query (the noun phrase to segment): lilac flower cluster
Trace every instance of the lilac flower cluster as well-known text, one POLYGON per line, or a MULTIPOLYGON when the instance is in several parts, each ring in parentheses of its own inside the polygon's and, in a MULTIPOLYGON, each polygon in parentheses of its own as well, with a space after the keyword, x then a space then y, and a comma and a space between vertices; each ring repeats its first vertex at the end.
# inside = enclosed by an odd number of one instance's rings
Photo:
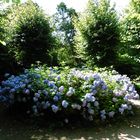
POLYGON ((18 76, 10 76, 6 81, 2 81, 0 89, 0 94, 2 101, 7 101, 10 105, 16 102, 22 102, 26 104, 30 104, 27 110, 27 114, 32 113, 36 115, 44 113, 51 110, 55 114, 62 111, 67 110, 67 112, 70 110, 74 110, 81 113, 83 117, 92 121, 95 117, 99 116, 102 121, 108 118, 112 118, 117 115, 122 115, 129 112, 132 112, 132 106, 129 101, 129 99, 139 99, 139 96, 130 80, 127 76, 123 76, 113 71, 106 71, 98 73, 91 70, 84 69, 80 70, 74 69, 64 69, 60 71, 58 68, 52 68, 40 67, 33 69, 27 70, 22 74, 18 76))

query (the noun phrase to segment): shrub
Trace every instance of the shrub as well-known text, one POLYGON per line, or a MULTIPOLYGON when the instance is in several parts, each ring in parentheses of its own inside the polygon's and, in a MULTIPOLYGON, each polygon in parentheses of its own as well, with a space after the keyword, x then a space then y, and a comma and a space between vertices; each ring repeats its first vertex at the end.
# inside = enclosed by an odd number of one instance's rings
POLYGON ((48 112, 52 112, 55 116, 58 112, 66 117, 76 112, 80 114, 85 118, 89 120, 93 120, 95 118, 99 118, 102 120, 109 118, 118 117, 116 116, 132 113, 132 107, 128 99, 138 99, 139 97, 133 85, 128 77, 124 75, 123 76, 119 74, 115 71, 102 71, 104 72, 93 71, 85 68, 81 69, 77 69, 75 68, 71 69, 67 68, 62 69, 57 67, 53 68, 49 68, 44 66, 45 67, 38 67, 27 70, 22 74, 18 76, 13 76, 15 75, 10 76, 7 80, 3 81, 0 89, 1 99, 6 102, 11 106, 13 104, 17 104, 24 103, 26 107, 24 111, 32 114, 37 115, 48 112))
POLYGON ((12 54, 15 58, 18 63, 22 64, 26 67, 30 66, 31 64, 36 62, 37 61, 41 61, 39 62, 50 64, 51 62, 51 58, 49 55, 50 50, 53 48, 53 43, 54 41, 51 35, 51 29, 49 25, 49 19, 40 8, 39 6, 31 1, 22 4, 16 5, 14 5, 7 10, 7 16, 5 20, 4 28, 6 33, 5 34, 5 41, 7 45, 10 54, 12 54))
POLYGON ((84 14, 83 14, 79 17, 79 21, 75 21, 76 28, 77 32, 75 40, 76 42, 76 46, 77 57, 84 61, 83 62, 88 60, 93 63, 101 67, 113 65, 116 61, 117 57, 117 47, 120 41, 119 25, 117 16, 116 12, 113 7, 110 6, 110 4, 109 0, 100 0, 99 2, 95 1, 89 0, 87 8, 84 14))

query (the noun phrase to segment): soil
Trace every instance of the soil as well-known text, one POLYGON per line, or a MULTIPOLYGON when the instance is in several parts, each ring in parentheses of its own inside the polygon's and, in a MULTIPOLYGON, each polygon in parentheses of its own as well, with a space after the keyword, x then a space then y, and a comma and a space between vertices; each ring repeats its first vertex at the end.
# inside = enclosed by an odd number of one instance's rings
POLYGON ((19 117, 21 114, 15 116, 15 115, 6 112, 8 111, 4 109, 6 108, 1 107, 0 116, 0 140, 135 140, 140 140, 140 105, 137 101, 136 105, 133 101, 133 103, 136 107, 135 111, 135 115, 129 116, 128 118, 124 119, 120 119, 116 121, 107 123, 101 123, 97 125, 97 123, 93 123, 90 125, 84 125, 79 123, 74 125, 68 125, 66 124, 60 127, 47 126, 48 122, 46 122, 46 125, 41 125, 34 121, 36 120, 31 121, 27 118, 24 120, 19 117))

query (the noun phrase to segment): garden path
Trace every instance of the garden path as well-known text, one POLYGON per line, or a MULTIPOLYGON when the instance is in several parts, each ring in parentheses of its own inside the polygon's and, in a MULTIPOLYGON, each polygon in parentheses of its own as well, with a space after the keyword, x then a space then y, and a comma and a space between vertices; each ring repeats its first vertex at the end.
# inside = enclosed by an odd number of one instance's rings
POLYGON ((131 101, 136 107, 136 115, 132 116, 127 119, 121 120, 119 122, 115 122, 111 124, 103 124, 98 126, 94 125, 89 127, 85 126, 66 128, 67 127, 61 128, 49 129, 46 127, 34 127, 31 125, 22 121, 16 120, 12 117, 5 114, 3 109, 0 113, 0 140, 140 140, 140 101, 135 101, 131 100, 131 101))

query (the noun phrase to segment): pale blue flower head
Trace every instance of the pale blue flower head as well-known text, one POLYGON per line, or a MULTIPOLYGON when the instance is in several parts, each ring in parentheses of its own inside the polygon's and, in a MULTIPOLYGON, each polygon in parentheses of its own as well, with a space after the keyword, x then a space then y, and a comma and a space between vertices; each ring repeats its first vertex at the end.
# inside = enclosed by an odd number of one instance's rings
POLYGON ((64 108, 68 108, 66 107, 70 104, 65 100, 62 101, 62 105, 64 108))
POLYGON ((101 110, 100 113, 104 115, 106 114, 106 111, 105 110, 101 110))
POLYGON ((95 73, 91 76, 95 79, 100 79, 100 75, 97 73, 95 73))
POLYGON ((44 82, 44 84, 48 84, 49 80, 47 79, 45 79, 44 82))
POLYGON ((62 78, 60 76, 59 74, 56 78, 58 81, 62 78))
POLYGON ((93 116, 91 114, 88 118, 89 121, 93 121, 93 116))
POLYGON ((26 89, 25 92, 25 94, 29 95, 30 94, 30 90, 28 89, 26 89))
POLYGON ((89 107, 88 112, 89 114, 94 115, 94 110, 90 108, 89 107))
POLYGON ((124 112, 124 108, 119 108, 119 111, 122 115, 124 112))
POLYGON ((10 91, 10 93, 12 93, 16 92, 16 91, 13 87, 10 91))
POLYGON ((64 86, 60 86, 59 89, 60 92, 63 92, 64 90, 64 86))
POLYGON ((38 101, 38 98, 34 97, 33 96, 33 101, 36 102, 38 101))
POLYGON ((122 104, 121 107, 122 108, 125 110, 126 109, 128 109, 128 105, 126 104, 122 104))
POLYGON ((87 93, 85 96, 86 101, 90 102, 94 102, 95 101, 95 97, 90 93, 87 93))
POLYGON ((58 112, 59 108, 58 106, 54 105, 51 106, 53 112, 56 113, 58 112))
POLYGON ((65 94, 69 97, 73 95, 73 92, 69 91, 65 94))
POLYGON ((98 107, 99 106, 99 102, 97 101, 95 101, 94 104, 95 107, 98 107))
POLYGON ((103 122, 106 118, 105 114, 101 114, 100 117, 101 115, 101 119, 103 122))
POLYGON ((110 113, 108 114, 110 118, 113 118, 115 114, 115 112, 114 111, 110 111, 112 112, 108 112, 110 113))
POLYGON ((35 93, 35 97, 38 98, 40 97, 40 94, 39 93, 35 93))
POLYGON ((54 96, 53 99, 56 103, 59 99, 58 96, 54 96))

